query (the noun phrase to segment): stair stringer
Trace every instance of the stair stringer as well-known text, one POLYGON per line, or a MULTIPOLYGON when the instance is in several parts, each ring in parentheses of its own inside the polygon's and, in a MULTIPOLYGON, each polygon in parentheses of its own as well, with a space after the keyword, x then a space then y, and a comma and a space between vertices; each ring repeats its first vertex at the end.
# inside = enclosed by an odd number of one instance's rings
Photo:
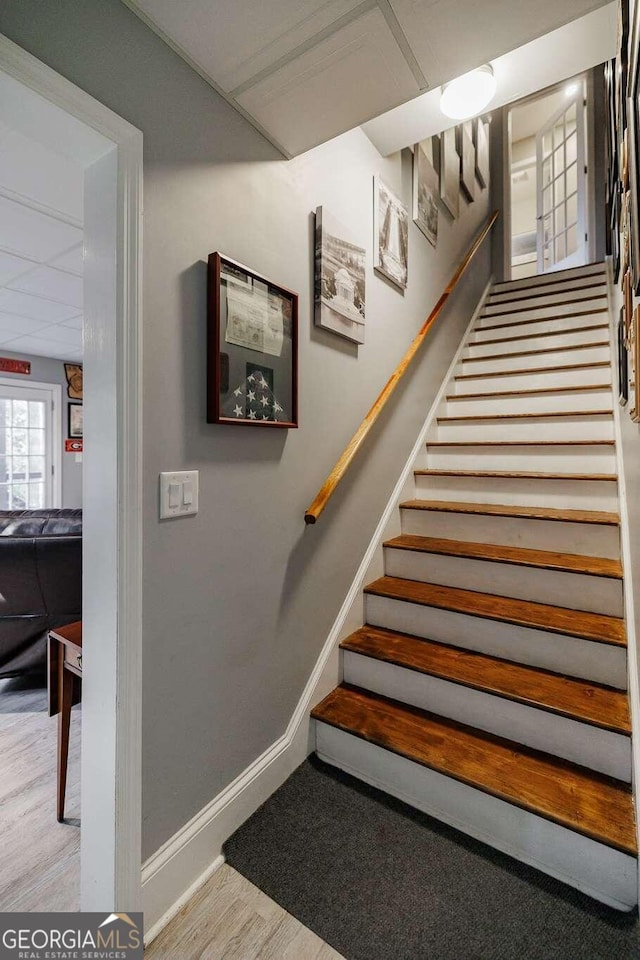
MULTIPOLYGON (((614 396, 613 412, 615 445, 618 480, 618 506, 620 518, 620 547, 623 572, 623 588, 624 612, 627 634, 627 683, 632 729, 631 746, 632 784, 634 792, 637 836, 640 837, 640 805, 638 800, 640 785, 640 668, 637 645, 635 602, 631 572, 631 548, 621 424, 622 411, 614 396)), ((613 283, 611 258, 607 258, 607 284, 609 311, 609 334, 613 359, 617 356, 617 337, 615 318, 619 311, 615 309, 615 295, 617 291, 613 283)), ((638 899, 640 903, 640 871, 638 871, 638 899)), ((614 377, 614 395, 618 378, 614 377)))

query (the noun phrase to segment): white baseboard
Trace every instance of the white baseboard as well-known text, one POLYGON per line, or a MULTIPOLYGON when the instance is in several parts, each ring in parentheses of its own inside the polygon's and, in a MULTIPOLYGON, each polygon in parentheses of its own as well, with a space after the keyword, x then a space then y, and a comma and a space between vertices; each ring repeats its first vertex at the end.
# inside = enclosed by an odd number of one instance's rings
POLYGON ((153 854, 142 866, 142 885, 146 945, 151 942, 224 861, 222 849, 224 843, 293 772, 315 748, 315 737, 309 719, 310 710, 338 685, 340 678, 339 642, 350 632, 363 624, 362 586, 373 574, 374 567, 382 565, 382 542, 391 534, 392 524, 399 524, 397 505, 407 494, 407 486, 413 483, 413 466, 424 447, 428 430, 446 394, 446 387, 458 363, 469 333, 487 298, 493 281, 491 277, 485 288, 409 457, 381 517, 353 581, 285 733, 230 784, 153 854))

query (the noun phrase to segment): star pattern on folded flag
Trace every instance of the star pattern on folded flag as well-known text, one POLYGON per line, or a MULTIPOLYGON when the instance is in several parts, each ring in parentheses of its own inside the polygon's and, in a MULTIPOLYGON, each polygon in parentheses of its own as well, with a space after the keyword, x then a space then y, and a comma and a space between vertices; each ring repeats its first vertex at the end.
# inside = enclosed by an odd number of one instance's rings
POLYGON ((279 415, 284 413, 284 409, 278 401, 262 373, 252 373, 232 391, 232 395, 223 406, 223 415, 232 419, 279 422, 285 418, 279 415))

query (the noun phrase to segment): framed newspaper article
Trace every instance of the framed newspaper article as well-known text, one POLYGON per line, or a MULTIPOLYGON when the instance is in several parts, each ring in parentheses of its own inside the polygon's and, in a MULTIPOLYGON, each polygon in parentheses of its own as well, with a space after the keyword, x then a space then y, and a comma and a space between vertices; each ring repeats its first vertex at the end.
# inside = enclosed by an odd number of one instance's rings
POLYGON ((216 251, 208 259, 207 400, 207 421, 211 423, 244 425, 274 428, 293 428, 298 426, 297 393, 298 357, 298 295, 216 251))

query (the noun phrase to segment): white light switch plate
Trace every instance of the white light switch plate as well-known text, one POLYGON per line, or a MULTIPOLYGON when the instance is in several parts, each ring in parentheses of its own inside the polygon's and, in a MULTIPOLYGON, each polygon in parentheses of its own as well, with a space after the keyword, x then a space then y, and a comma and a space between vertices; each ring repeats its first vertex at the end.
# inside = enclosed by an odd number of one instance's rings
POLYGON ((198 513, 198 471, 184 471, 172 473, 164 472, 160 473, 159 481, 160 491, 160 519, 165 519, 192 515, 198 513))

